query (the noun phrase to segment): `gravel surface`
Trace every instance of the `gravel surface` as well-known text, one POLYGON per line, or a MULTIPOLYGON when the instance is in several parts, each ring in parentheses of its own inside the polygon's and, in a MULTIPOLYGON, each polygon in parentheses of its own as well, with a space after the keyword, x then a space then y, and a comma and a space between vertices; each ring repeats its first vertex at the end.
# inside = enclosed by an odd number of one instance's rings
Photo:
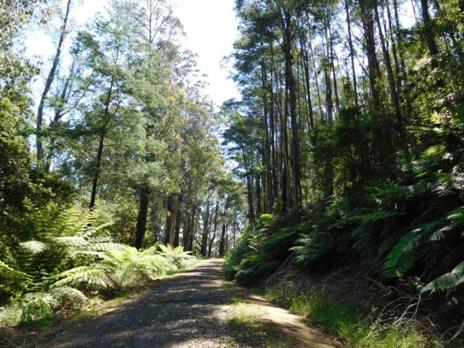
POLYGON ((161 281, 156 284, 148 291, 136 299, 100 317, 80 323, 76 326, 60 334, 49 343, 41 346, 57 348, 86 347, 99 348, 132 347, 136 348, 152 347, 227 347, 220 340, 227 335, 228 294, 223 289, 221 278, 221 270, 222 260, 213 259, 204 261, 194 268, 172 278, 161 281))
MULTIPOLYGON (((124 304, 96 318, 85 320, 69 326, 56 327, 50 334, 33 336, 15 347, 36 348, 75 348, 79 347, 100 348, 145 348, 189 347, 196 348, 258 348, 262 346, 274 348, 268 344, 264 345, 253 342, 243 335, 232 335, 228 322, 236 313, 237 307, 232 303, 235 295, 248 291, 230 286, 225 289, 221 277, 222 260, 218 259, 203 260, 192 269, 168 279, 157 282, 150 289, 124 304)), ((245 305, 261 306, 258 311, 260 317, 270 323, 284 335, 288 335, 296 343, 290 347, 303 347, 320 348, 341 347, 334 339, 323 334, 316 328, 309 328, 303 322, 302 318, 294 316, 263 299, 255 299, 252 294, 245 305)))

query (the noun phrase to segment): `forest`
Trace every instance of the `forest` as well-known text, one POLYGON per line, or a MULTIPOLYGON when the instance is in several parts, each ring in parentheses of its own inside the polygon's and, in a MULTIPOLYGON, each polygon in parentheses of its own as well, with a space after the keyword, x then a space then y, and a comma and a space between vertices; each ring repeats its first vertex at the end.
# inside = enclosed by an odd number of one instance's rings
POLYGON ((329 334, 342 338, 347 347, 458 347, 464 345, 464 74, 464 2, 460 0, 235 0, 235 15, 239 21, 237 42, 227 60, 234 62, 231 74, 242 95, 216 108, 206 93, 194 54, 178 44, 185 31, 168 0, 114 0, 85 26, 77 26, 72 19, 78 0, 0 0, 0 327, 33 327, 68 315, 90 301, 104 301, 138 289, 193 266, 204 258, 224 258, 223 276, 237 285, 262 289, 268 299, 303 316, 329 334), (46 28, 53 40, 53 53, 47 63, 26 56, 25 37, 38 28, 46 28))

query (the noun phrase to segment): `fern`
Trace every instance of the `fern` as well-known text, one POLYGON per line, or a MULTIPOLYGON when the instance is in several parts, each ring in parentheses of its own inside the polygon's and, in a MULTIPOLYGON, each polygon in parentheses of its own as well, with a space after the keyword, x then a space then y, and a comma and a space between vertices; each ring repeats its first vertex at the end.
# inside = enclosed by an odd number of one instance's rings
POLYGON ((33 323, 38 321, 49 320, 53 317, 54 310, 59 306, 59 302, 55 296, 50 293, 44 292, 38 292, 36 293, 30 293, 25 295, 18 304, 18 306, 21 312, 20 320, 23 325, 29 325, 33 323))
POLYGON ((108 259, 101 262, 107 271, 109 276, 114 284, 119 288, 133 287, 147 282, 147 281, 156 279, 165 274, 175 272, 178 268, 164 257, 160 255, 148 255, 140 252, 133 248, 128 248, 123 251, 112 251, 108 252, 108 259))
POLYGON ((321 231, 316 229, 307 235, 303 235, 297 242, 297 246, 291 248, 289 249, 296 252, 295 260, 306 265, 310 263, 325 253, 330 250, 334 243, 331 234, 326 231, 321 231))
POLYGON ((424 292, 430 292, 432 293, 437 291, 452 290, 456 290, 458 286, 464 283, 464 262, 462 262, 453 269, 452 271, 441 276, 428 283, 421 291, 424 292))
POLYGON ((76 288, 82 288, 91 290, 95 290, 104 289, 111 286, 111 282, 103 270, 92 265, 93 266, 82 266, 70 269, 61 273, 55 276, 57 280, 52 286, 52 288, 57 288, 66 286, 70 286, 76 288))
POLYGON ((44 251, 48 248, 48 245, 45 243, 40 241, 32 240, 31 241, 20 243, 20 246, 31 253, 34 254, 40 253, 44 251))
POLYGON ((32 281, 31 276, 23 272, 13 268, 8 265, 0 260, 0 296, 4 295, 8 296, 17 295, 24 291, 31 285, 32 281))
POLYGON ((185 252, 182 246, 174 247, 167 245, 158 244, 151 248, 150 248, 143 252, 145 254, 158 254, 162 256, 167 259, 174 264, 178 269, 182 269, 190 265, 197 259, 189 253, 191 252, 185 252))
POLYGON ((77 303, 84 303, 86 302, 88 298, 84 295, 84 293, 77 289, 72 287, 63 286, 61 287, 55 287, 50 290, 50 293, 62 303, 69 302, 74 304, 77 303))

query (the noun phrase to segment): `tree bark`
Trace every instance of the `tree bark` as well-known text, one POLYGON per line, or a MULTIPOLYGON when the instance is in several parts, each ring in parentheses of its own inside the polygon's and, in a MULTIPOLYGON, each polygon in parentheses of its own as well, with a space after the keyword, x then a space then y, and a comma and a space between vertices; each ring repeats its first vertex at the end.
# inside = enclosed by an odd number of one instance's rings
POLYGON ((210 203, 208 200, 207 204, 206 209, 203 220, 203 229, 201 243, 201 248, 200 252, 202 256, 207 256, 208 238, 209 227, 210 207, 210 203))
POLYGON ((434 32, 431 27, 432 22, 431 19, 429 9, 429 5, 428 0, 420 0, 421 6, 422 19, 425 27, 425 32, 428 49, 431 56, 433 57, 437 56, 439 52, 438 49, 435 39, 434 32))
POLYGON ((169 215, 168 216, 166 220, 166 224, 165 231, 164 241, 163 241, 165 245, 173 245, 174 239, 174 232, 176 221, 176 206, 174 196, 170 195, 167 201, 167 210, 169 215))
POLYGON ((59 40, 53 61, 52 66, 47 77, 45 84, 38 107, 36 125, 36 151, 37 161, 40 162, 43 157, 43 144, 41 139, 43 135, 41 135, 43 123, 43 115, 45 103, 47 97, 56 74, 60 59, 63 44, 66 34, 68 20, 71 6, 72 0, 67 1, 65 16, 61 27, 59 40))
POLYGON ((147 187, 143 187, 140 192, 139 205, 139 210, 136 227, 136 231, 135 248, 140 249, 142 248, 145 236, 147 221, 148 212, 149 198, 149 191, 147 187))
POLYGON ((224 257, 226 250, 226 234, 227 226, 224 221, 222 224, 222 230, 220 242, 219 249, 219 255, 220 257, 224 257))
POLYGON ((391 62, 390 55, 387 49, 380 20, 380 18, 377 5, 375 5, 374 8, 375 17, 377 24, 381 46, 384 59, 385 66, 387 71, 387 77, 389 85, 390 95, 392 103, 394 107, 395 114, 397 123, 397 128, 401 138, 403 139, 403 121, 402 117, 398 92, 396 89, 395 80, 391 62))
POLYGON ((173 246, 177 248, 180 244, 180 230, 182 219, 182 212, 180 207, 177 207, 176 212, 176 222, 174 232, 173 246))
POLYGON ((345 8, 347 20, 348 32, 348 39, 350 52, 351 64, 351 70, 353 83, 353 87, 355 102, 356 106, 359 106, 358 92, 357 81, 355 66, 354 59, 354 49, 352 37, 351 23, 350 8, 350 0, 345 0, 345 8))
POLYGON ((289 11, 284 11, 282 22, 284 34, 285 75, 285 81, 288 98, 285 104, 289 103, 290 108, 289 113, 292 130, 292 157, 293 181, 293 194, 294 202, 297 206, 301 206, 301 184, 300 151, 299 126, 298 118, 296 110, 296 104, 295 81, 293 73, 293 58, 291 50, 292 50, 293 36, 293 29, 291 15, 289 11))
POLYGON ((219 206, 219 202, 216 202, 216 204, 214 216, 213 231, 213 235, 211 239, 210 240, 208 250, 208 257, 211 257, 212 253, 212 247, 216 237, 217 232, 218 214, 219 206))
POLYGON ((104 146, 104 142, 106 135, 106 128, 109 122, 109 109, 113 92, 114 84, 114 78, 112 75, 111 79, 110 86, 108 91, 106 103, 105 102, 104 117, 105 123, 102 127, 100 131, 99 140, 95 165, 95 169, 92 182, 92 188, 89 209, 93 210, 95 206, 96 197, 98 185, 98 182, 101 170, 101 164, 104 146))

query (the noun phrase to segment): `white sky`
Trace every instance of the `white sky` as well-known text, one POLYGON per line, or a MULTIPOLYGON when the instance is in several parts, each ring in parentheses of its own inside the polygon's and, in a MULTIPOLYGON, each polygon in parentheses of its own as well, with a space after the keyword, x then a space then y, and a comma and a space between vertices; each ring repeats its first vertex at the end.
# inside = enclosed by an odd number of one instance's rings
MULTIPOLYGON (((233 81, 229 79, 230 67, 224 66, 223 58, 231 53, 233 49, 233 44, 238 35, 237 28, 238 23, 234 10, 234 0, 171 0, 176 15, 183 24, 186 36, 181 42, 183 47, 198 55, 197 60, 200 73, 205 75, 205 79, 208 85, 205 92, 218 107, 225 101, 231 98, 239 98, 240 94, 233 81)), ((38 58, 47 62, 54 53, 54 43, 46 33, 41 31, 37 31, 26 38, 27 56, 38 58)), ((77 0, 72 9, 71 16, 76 26, 83 25, 90 20, 100 11, 104 11, 105 6, 110 0, 77 0)), ((48 67, 43 70, 48 71, 48 67)))

